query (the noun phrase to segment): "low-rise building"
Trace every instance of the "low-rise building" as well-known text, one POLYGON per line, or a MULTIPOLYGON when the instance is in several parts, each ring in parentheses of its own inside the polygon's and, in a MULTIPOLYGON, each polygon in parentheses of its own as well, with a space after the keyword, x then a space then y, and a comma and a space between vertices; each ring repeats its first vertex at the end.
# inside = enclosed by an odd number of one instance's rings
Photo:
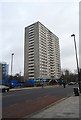
POLYGON ((5 85, 8 84, 8 70, 9 66, 5 61, 4 63, 0 63, 0 83, 1 85, 3 80, 5 82, 3 82, 5 85))

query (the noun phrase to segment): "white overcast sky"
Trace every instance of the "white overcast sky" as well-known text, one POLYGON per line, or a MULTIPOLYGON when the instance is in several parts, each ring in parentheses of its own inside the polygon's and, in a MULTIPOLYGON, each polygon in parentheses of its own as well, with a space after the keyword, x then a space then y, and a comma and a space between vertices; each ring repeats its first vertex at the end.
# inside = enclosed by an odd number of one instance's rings
POLYGON ((11 54, 14 53, 13 70, 13 74, 18 73, 21 71, 23 75, 24 69, 24 28, 29 25, 35 22, 39 21, 43 24, 49 29, 57 36, 59 37, 60 48, 61 66, 62 69, 68 69, 72 71, 74 71, 76 68, 76 64, 75 53, 73 37, 70 35, 74 33, 76 35, 76 39, 77 47, 78 49, 79 43, 79 1, 77 0, 70 0, 60 1, 46 0, 38 0, 40 2, 37 2, 37 0, 32 0, 27 1, 23 0, 23 2, 21 1, 14 2, 10 2, 6 0, 2 0, 4 1, 0 2, 0 38, 0 62, 7 62, 9 65, 9 72, 10 74, 11 58, 11 54))

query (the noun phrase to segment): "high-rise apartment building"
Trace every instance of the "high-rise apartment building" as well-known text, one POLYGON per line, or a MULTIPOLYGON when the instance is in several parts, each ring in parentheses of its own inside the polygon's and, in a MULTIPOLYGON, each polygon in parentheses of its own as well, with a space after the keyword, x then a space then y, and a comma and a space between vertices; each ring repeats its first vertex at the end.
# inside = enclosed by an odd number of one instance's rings
POLYGON ((42 24, 39 22, 37 22, 25 28, 25 35, 24 52, 24 74, 25 80, 32 79, 36 79, 40 78, 47 79, 56 79, 60 78, 61 74, 60 56, 59 43, 59 38, 48 29, 42 24))

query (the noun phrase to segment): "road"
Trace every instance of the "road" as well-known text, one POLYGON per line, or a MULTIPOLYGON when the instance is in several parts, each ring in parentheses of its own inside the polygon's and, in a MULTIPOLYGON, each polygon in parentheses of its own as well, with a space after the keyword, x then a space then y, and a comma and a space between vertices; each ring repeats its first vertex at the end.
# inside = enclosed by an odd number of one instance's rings
POLYGON ((66 86, 66 88, 63 88, 63 86, 55 86, 51 87, 43 88, 38 88, 28 89, 20 91, 16 91, 5 93, 2 95, 2 114, 3 118, 21 118, 26 116, 43 108, 61 99, 65 97, 70 96, 73 94, 73 86, 66 86))

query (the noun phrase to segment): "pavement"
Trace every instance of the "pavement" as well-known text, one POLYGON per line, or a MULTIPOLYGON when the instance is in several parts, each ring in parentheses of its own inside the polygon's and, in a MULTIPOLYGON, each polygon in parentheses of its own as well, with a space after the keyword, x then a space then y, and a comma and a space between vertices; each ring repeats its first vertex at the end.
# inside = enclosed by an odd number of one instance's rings
MULTIPOLYGON (((38 89, 42 87, 40 86, 36 87, 31 87, 19 88, 14 88, 8 90, 10 91, 16 91, 29 89, 38 89)), ((49 85, 51 86, 44 86, 44 88, 57 87, 60 85, 53 85, 55 86, 51 85, 53 86, 49 85)))
POLYGON ((55 103, 50 106, 49 106, 46 108, 42 109, 42 110, 37 112, 25 117, 26 118, 79 118, 77 119, 81 118, 80 113, 81 112, 80 109, 79 105, 81 105, 81 101, 80 103, 81 99, 81 94, 78 96, 76 96, 74 95, 61 100, 62 101, 59 101, 55 103))

